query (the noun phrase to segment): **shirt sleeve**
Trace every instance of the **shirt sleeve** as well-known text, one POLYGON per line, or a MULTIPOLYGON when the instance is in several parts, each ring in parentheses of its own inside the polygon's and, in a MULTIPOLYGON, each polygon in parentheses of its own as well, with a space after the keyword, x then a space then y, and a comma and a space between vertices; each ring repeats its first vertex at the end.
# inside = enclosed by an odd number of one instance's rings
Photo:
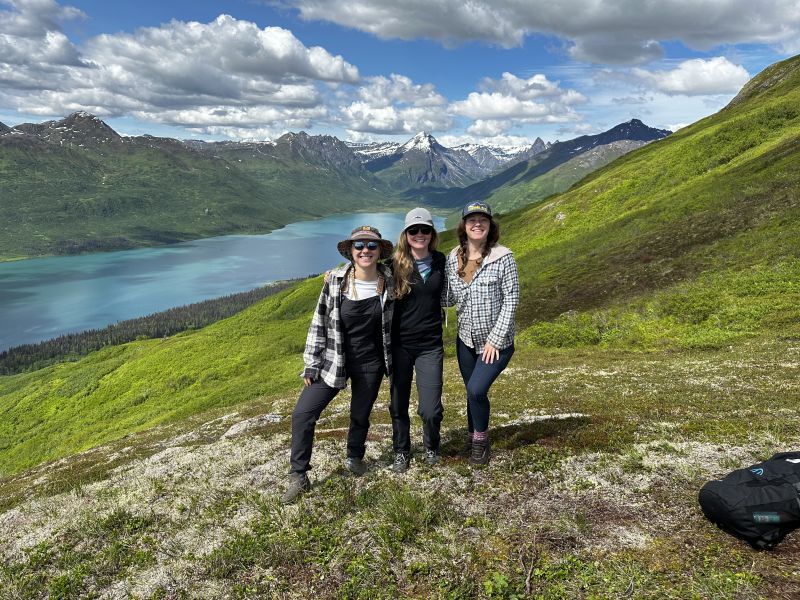
POLYGON ((513 255, 509 254, 503 258, 504 268, 501 282, 502 298, 502 306, 497 319, 486 341, 496 348, 502 347, 508 338, 513 336, 515 316, 519 301, 519 282, 517 265, 513 255))
POLYGON ((325 281, 316 306, 308 332, 304 353, 304 363, 305 367, 302 377, 314 380, 319 379, 324 361, 324 356, 327 343, 327 318, 330 308, 330 281, 325 281))
POLYGON ((450 284, 453 273, 453 268, 449 259, 449 257, 445 264, 444 277, 445 281, 443 283, 441 294, 440 303, 442 307, 447 307, 455 305, 456 299, 455 294, 450 284))

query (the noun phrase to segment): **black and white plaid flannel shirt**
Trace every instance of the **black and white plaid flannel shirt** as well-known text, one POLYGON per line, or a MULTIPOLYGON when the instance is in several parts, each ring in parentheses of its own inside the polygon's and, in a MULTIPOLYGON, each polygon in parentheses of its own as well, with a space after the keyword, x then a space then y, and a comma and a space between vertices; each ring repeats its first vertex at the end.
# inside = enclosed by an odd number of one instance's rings
POLYGON ((489 343, 499 351, 513 345, 515 332, 515 316, 520 297, 518 271, 516 262, 510 249, 500 245, 493 247, 475 274, 471 284, 466 283, 457 275, 458 267, 457 246, 448 256, 445 268, 447 280, 446 287, 447 305, 456 304, 459 338, 467 345, 482 353, 484 344, 489 343))
MULTIPOLYGON (((308 332, 304 354, 304 363, 305 367, 302 377, 307 377, 313 380, 320 378, 330 387, 341 389, 346 387, 347 374, 345 368, 344 338, 341 318, 342 286, 352 265, 348 264, 331 270, 323 287, 308 332)), ((384 288, 381 296, 383 343, 384 358, 387 374, 391 374, 391 359, 390 340, 393 309, 393 280, 389 270, 379 265, 379 271, 384 277, 384 288)))

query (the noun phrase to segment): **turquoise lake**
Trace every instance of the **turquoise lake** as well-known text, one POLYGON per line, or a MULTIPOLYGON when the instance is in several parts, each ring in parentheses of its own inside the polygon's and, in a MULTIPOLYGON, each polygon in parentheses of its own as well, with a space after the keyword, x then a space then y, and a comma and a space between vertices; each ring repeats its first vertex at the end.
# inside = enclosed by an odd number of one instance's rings
MULTIPOLYGON (((99 328, 119 321, 154 313, 174 307, 252 289, 271 282, 320 273, 343 261, 336 249, 336 243, 347 237, 354 227, 365 223, 378 227, 384 237, 395 242, 403 226, 404 213, 354 213, 295 223, 265 235, 223 236, 161 247, 72 256, 39 258, 0 264, 0 351, 16 345, 41 341, 67 333, 99 328)), ((444 219, 435 217, 437 229, 444 229, 444 219)))

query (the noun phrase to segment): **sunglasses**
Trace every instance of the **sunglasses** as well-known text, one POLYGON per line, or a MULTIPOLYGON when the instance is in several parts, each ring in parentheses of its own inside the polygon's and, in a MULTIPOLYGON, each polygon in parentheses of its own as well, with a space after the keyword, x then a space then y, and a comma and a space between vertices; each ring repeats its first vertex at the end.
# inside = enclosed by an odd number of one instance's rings
POLYGON ((353 241, 353 247, 357 250, 363 250, 365 247, 369 250, 376 250, 379 245, 377 242, 371 241, 367 242, 361 241, 353 241))
POLYGON ((406 232, 411 235, 416 235, 420 233, 424 235, 430 235, 434 229, 432 227, 424 225, 425 226, 414 226, 407 228, 406 232))

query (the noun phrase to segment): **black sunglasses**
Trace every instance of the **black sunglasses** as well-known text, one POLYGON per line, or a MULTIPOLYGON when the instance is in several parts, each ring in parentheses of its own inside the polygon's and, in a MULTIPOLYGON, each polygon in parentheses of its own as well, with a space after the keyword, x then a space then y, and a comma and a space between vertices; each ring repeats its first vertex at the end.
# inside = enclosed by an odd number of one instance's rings
POLYGON ((428 235, 432 233, 433 229, 432 227, 425 225, 421 226, 414 226, 410 227, 406 230, 408 234, 412 235, 416 235, 420 233, 424 235, 428 235))
POLYGON ((365 247, 370 250, 374 250, 378 248, 379 244, 373 241, 366 242, 362 241, 353 241, 353 247, 357 250, 363 250, 365 247))

